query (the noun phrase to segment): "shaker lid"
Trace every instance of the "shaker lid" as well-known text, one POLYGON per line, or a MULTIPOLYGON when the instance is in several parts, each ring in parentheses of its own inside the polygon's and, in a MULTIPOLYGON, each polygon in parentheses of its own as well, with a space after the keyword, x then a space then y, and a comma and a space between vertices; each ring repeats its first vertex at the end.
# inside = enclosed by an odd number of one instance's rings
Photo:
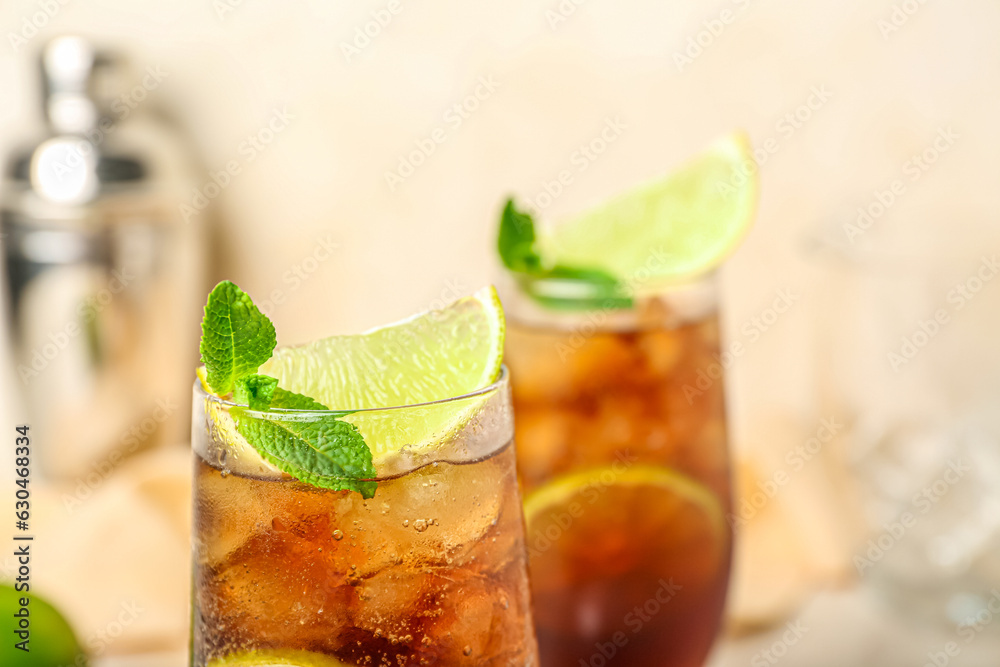
POLYGON ((115 122, 110 113, 110 104, 121 78, 124 59, 117 53, 97 48, 83 36, 63 35, 52 39, 43 46, 38 61, 41 77, 43 111, 50 135, 42 143, 17 151, 9 161, 4 175, 9 185, 18 190, 31 190, 48 202, 76 204, 92 200, 105 186, 142 181, 148 177, 149 167, 138 154, 109 154, 106 146, 100 146, 91 139, 102 135, 97 128, 107 131, 106 122, 115 122))
POLYGON ((43 88, 43 102, 45 117, 55 134, 81 134, 97 125, 99 113, 92 94, 92 84, 98 59, 94 47, 84 38, 76 36, 62 36, 50 40, 42 50, 40 60, 43 88))

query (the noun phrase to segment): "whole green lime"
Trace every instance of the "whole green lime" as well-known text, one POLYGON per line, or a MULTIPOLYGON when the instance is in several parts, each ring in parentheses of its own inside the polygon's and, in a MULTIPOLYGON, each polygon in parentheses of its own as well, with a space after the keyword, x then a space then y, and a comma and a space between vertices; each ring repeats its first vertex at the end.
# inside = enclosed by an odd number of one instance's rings
POLYGON ((0 584, 0 620, 0 628, 5 639, 0 644, 0 665, 15 667, 83 667, 87 665, 87 658, 67 621, 51 604, 34 594, 16 591, 11 585, 0 584), (14 633, 21 630, 25 621, 28 625, 28 652, 21 650, 15 644, 23 641, 23 637, 14 633), (28 602, 22 606, 22 599, 28 602))

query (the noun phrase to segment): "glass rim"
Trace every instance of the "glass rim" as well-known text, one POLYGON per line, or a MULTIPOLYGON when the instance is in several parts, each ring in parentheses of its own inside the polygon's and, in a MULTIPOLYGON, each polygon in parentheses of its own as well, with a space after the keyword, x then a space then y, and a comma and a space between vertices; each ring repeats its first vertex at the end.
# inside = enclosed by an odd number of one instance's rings
POLYGON ((719 266, 706 271, 675 280, 658 281, 654 280, 622 282, 618 293, 610 293, 600 287, 586 281, 563 276, 536 276, 523 274, 503 268, 502 273, 506 280, 508 288, 514 288, 523 296, 531 297, 533 292, 539 297, 564 299, 568 302, 576 300, 581 302, 611 300, 623 295, 637 300, 650 296, 695 289, 715 283, 718 278, 719 266), (536 291, 531 288, 543 288, 536 291))
POLYGON ((503 387, 509 377, 509 372, 506 365, 502 363, 500 369, 500 373, 495 381, 484 387, 459 395, 431 401, 401 405, 383 407, 348 409, 341 409, 331 408, 323 410, 277 408, 264 410, 251 410, 248 405, 222 398, 205 390, 199 378, 194 380, 194 393, 226 409, 237 408, 245 409, 246 413, 252 416, 287 416, 292 417, 327 416, 344 416, 352 414, 401 411, 445 404, 486 395, 503 387))

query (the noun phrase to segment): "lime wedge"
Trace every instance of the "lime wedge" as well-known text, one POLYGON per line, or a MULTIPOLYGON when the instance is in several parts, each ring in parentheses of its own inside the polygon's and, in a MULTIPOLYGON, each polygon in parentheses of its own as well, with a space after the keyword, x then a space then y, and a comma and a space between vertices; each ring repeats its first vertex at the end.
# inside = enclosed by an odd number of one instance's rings
POLYGON ((330 337, 304 345, 276 350, 273 357, 258 372, 278 378, 280 388, 307 395, 335 410, 356 411, 342 417, 358 427, 377 462, 405 448, 411 452, 423 450, 441 441, 468 421, 483 399, 440 404, 434 402, 467 394, 492 384, 500 374, 505 327, 502 308, 495 289, 489 286, 468 297, 461 298, 439 310, 423 312, 406 320, 356 335, 330 337), (430 403, 416 410, 366 412, 362 410, 430 403))
POLYGON ((663 178, 636 188, 549 230, 540 230, 538 242, 541 256, 549 263, 605 270, 627 284, 646 283, 659 284, 679 281, 708 272, 720 264, 738 245, 751 226, 758 197, 756 169, 748 177, 741 168, 753 160, 748 139, 743 133, 733 133, 722 138, 681 168, 663 178))
POLYGON ((233 654, 210 661, 207 667, 353 667, 331 656, 299 650, 290 650, 274 649, 270 650, 253 651, 233 654))

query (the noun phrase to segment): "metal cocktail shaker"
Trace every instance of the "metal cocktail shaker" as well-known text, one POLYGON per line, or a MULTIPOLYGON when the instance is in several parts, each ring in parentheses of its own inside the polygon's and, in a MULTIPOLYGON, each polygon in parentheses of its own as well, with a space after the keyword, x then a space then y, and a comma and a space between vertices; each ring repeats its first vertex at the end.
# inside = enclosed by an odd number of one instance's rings
POLYGON ((192 188, 193 165, 176 134, 145 111, 144 102, 166 76, 160 67, 152 67, 128 81, 124 58, 97 49, 80 37, 60 37, 48 43, 40 54, 46 135, 9 159, 0 193, 0 225, 7 335, 11 342, 14 383, 32 421, 34 455, 44 476, 94 487, 130 454, 161 442, 186 440, 190 377, 197 347, 199 300, 204 296, 204 226, 200 219, 180 215, 179 204, 192 188))

